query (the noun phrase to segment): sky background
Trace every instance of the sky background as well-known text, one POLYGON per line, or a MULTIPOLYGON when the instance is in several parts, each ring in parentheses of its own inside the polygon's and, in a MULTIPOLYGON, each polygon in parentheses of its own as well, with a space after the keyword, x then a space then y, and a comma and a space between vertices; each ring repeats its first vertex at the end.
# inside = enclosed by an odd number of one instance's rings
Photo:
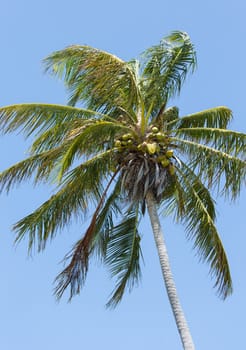
MULTIPOLYGON (((245 21, 246 5, 244 0, 170 1, 143 1, 126 0, 122 2, 113 1, 53 0, 32 1, 28 0, 2 0, 0 15, 0 102, 1 106, 24 102, 42 102, 66 104, 67 98, 62 82, 43 74, 41 60, 52 52, 73 44, 87 44, 110 52, 126 60, 136 57, 146 48, 157 43, 172 30, 182 30, 188 32, 197 50, 198 70, 187 80, 180 97, 175 100, 182 115, 225 104, 233 110, 234 118, 230 128, 245 132, 245 59, 246 53, 245 44, 246 30, 245 21)), ((50 196, 52 190, 46 186, 33 187, 30 182, 13 190, 8 196, 2 194, 0 198, 0 274, 1 278, 0 297, 0 348, 6 350, 100 349, 105 350, 157 349, 180 350, 181 345, 163 284, 159 264, 148 220, 144 220, 140 228, 142 235, 142 246, 145 262, 142 268, 142 283, 125 297, 117 309, 113 311, 105 309, 107 298, 113 288, 113 284, 106 271, 95 263, 91 267, 86 285, 80 296, 73 299, 72 303, 67 303, 65 298, 58 304, 52 294, 54 278, 62 268, 60 262, 76 240, 83 234, 83 226, 79 223, 72 225, 47 246, 46 251, 28 258, 26 241, 17 247, 13 245, 14 235, 11 229, 12 224, 32 211, 50 196)), ((239 200, 232 205, 217 198, 218 219, 217 224, 230 263, 234 286, 234 294, 224 302, 217 297, 208 273, 208 266, 201 264, 192 248, 192 243, 187 241, 182 227, 166 219, 162 221, 178 291, 197 349, 202 350, 221 350, 244 349, 245 343, 246 279, 245 275, 246 257, 245 215, 246 193, 244 189, 239 200)), ((0 171, 24 158, 28 144, 20 134, 0 137, 0 171)))

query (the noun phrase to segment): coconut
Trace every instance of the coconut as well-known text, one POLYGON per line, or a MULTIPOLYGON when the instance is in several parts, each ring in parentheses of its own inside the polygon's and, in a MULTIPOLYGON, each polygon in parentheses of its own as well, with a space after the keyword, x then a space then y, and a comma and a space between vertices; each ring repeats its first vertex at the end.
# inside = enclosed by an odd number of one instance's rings
POLYGON ((137 148, 139 151, 145 152, 147 149, 147 144, 144 140, 144 142, 138 145, 137 148))
POLYGON ((163 159, 161 162, 161 164, 163 167, 167 167, 170 163, 171 162, 167 159, 163 159))
POLYGON ((132 138, 132 135, 128 133, 129 134, 125 134, 122 136, 122 140, 126 141, 132 138))
POLYGON ((147 143, 147 149, 149 154, 155 154, 157 150, 157 144, 155 143, 147 143))
POLYGON ((121 141, 120 140, 116 140, 115 143, 115 147, 119 148, 120 146, 121 148, 121 141))
POLYGON ((159 131, 159 129, 155 126, 153 127, 152 127, 151 131, 154 133, 158 133, 159 131))
POLYGON ((173 155, 174 151, 172 150, 167 150, 166 152, 166 156, 167 158, 171 158, 173 155))
POLYGON ((175 168, 173 164, 170 164, 168 169, 170 174, 170 175, 174 175, 175 173, 175 168))
POLYGON ((155 134, 157 135, 155 135, 158 141, 163 141, 166 137, 163 133, 159 132, 157 133, 155 134))

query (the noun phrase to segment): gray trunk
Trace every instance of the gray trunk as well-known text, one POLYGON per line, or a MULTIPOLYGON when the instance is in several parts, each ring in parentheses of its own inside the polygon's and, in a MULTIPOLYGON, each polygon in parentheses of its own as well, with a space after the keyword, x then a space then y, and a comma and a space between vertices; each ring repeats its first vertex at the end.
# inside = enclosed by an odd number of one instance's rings
POLYGON ((188 325, 185 318, 184 313, 180 304, 170 267, 168 255, 166 246, 157 210, 157 206, 153 196, 150 192, 147 196, 146 201, 147 206, 153 232, 158 253, 162 272, 168 296, 171 306, 176 322, 177 327, 180 335, 184 350, 195 350, 195 348, 189 329, 188 325))

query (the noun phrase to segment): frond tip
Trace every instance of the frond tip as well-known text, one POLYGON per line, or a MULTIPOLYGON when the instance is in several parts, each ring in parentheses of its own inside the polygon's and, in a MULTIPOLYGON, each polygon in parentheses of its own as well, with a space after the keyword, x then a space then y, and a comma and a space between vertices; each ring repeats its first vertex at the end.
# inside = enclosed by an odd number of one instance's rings
POLYGON ((154 46, 146 50, 143 54, 143 72, 142 76, 143 82, 143 88, 146 105, 148 105, 148 101, 155 103, 155 109, 159 110, 162 105, 166 105, 167 101, 174 96, 179 93, 182 86, 189 72, 194 70, 196 66, 196 53, 188 35, 183 32, 177 31, 172 33, 168 36, 163 38, 159 45, 154 46))
POLYGON ((71 260, 67 267, 56 277, 55 282, 57 284, 55 288, 54 293, 58 300, 61 298, 68 286, 70 286, 70 293, 69 302, 75 294, 79 294, 82 287, 85 281, 88 269, 89 247, 88 245, 90 232, 88 232, 83 239, 79 240, 76 244, 71 252, 65 257, 64 262, 71 258, 71 260))

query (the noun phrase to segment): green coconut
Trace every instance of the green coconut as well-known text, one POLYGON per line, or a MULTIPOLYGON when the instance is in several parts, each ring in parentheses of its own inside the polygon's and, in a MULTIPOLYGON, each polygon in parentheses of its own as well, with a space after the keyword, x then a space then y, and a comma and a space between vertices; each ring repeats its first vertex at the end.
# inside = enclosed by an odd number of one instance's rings
POLYGON ((115 147, 120 148, 121 146, 121 141, 120 140, 116 140, 115 143, 115 147))
POLYGON ((127 141, 121 141, 121 145, 124 146, 128 145, 127 144, 127 141))
POLYGON ((125 134, 122 136, 122 140, 126 141, 132 138, 132 135, 128 133, 129 134, 125 134))
POLYGON ((142 143, 137 146, 137 148, 138 150, 144 152, 147 150, 147 143, 145 142, 142 143))
POLYGON ((161 161, 161 165, 164 167, 166 167, 170 164, 170 160, 168 159, 164 159, 161 161))
POLYGON ((155 135, 158 141, 162 141, 165 140, 166 137, 163 133, 159 132, 157 133, 155 134, 157 135, 155 135))
POLYGON ((152 127, 151 131, 156 134, 157 132, 158 134, 159 130, 155 125, 154 127, 152 127))
POLYGON ((170 175, 174 175, 175 173, 175 168, 173 164, 170 164, 168 168, 170 175))

